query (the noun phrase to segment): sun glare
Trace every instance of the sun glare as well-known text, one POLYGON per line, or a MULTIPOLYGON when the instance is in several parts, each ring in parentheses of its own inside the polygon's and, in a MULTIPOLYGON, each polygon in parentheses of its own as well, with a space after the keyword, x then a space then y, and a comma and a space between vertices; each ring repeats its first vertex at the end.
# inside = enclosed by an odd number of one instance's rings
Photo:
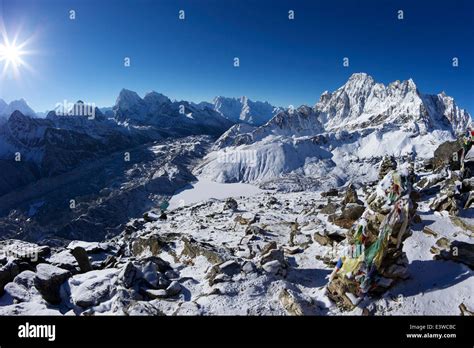
POLYGON ((26 45, 27 41, 20 44, 17 43, 17 38, 15 37, 11 42, 8 37, 4 31, 0 40, 0 65, 4 64, 3 65, 3 71, 2 75, 6 75, 9 71, 13 72, 13 75, 15 78, 19 76, 20 67, 24 66, 28 68, 26 62, 22 59, 28 52, 24 50, 24 46, 26 45))

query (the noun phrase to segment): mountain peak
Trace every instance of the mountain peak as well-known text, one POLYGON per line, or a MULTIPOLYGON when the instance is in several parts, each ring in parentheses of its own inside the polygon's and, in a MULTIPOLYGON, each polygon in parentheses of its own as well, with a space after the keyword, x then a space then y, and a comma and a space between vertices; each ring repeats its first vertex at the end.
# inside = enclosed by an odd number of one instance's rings
POLYGON ((145 102, 150 103, 156 103, 160 104, 167 103, 171 103, 171 101, 168 97, 161 93, 159 93, 155 91, 150 91, 152 92, 148 92, 143 99, 145 102))
POLYGON ((354 73, 349 77, 348 81, 361 80, 375 80, 369 74, 362 72, 358 72, 360 73, 354 73))

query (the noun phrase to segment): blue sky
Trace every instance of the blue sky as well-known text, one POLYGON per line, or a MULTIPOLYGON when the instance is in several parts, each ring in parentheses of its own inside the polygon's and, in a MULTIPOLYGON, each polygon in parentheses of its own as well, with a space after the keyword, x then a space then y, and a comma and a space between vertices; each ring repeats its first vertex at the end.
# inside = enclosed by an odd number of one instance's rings
POLYGON ((272 0, 61 0, 0 0, 0 17, 10 37, 19 32, 19 41, 32 38, 27 48, 33 52, 23 58, 33 70, 21 69, 21 76, 15 80, 9 73, 0 82, 0 97, 8 101, 24 97, 36 111, 52 109, 57 102, 83 100, 101 106, 112 106, 122 87, 137 91, 141 95, 150 90, 161 92, 175 99, 184 99, 193 101, 210 100, 216 95, 235 96, 246 95, 255 100, 264 100, 283 106, 315 103, 323 91, 337 89, 353 72, 366 72, 382 83, 413 78, 423 93, 437 93, 443 90, 469 111, 474 114, 474 2, 470 0, 368 0, 364 1, 272 0), (180 8, 187 12, 184 22, 177 19, 180 8), (122 60, 127 56, 131 58, 131 68, 125 68, 122 60), (405 19, 401 21, 396 18, 398 9, 404 10, 405 19), (240 57, 241 67, 233 68, 233 57, 240 57), (342 64, 343 57, 350 57, 350 66, 346 69, 342 64), (69 20, 69 9, 76 10, 76 20, 69 20), (295 10, 295 21, 288 20, 288 10, 295 10), (452 57, 459 57, 459 67, 452 68, 452 57))

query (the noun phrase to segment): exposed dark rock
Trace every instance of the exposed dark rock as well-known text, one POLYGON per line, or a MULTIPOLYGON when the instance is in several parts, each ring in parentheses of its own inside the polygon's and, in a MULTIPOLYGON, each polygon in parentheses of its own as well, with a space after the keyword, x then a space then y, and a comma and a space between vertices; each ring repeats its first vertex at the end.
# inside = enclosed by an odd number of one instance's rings
POLYGON ((58 304, 60 300, 59 290, 62 283, 66 281, 72 274, 68 271, 52 265, 42 263, 37 265, 36 270, 36 276, 34 282, 35 286, 42 296, 46 301, 52 304, 58 304))

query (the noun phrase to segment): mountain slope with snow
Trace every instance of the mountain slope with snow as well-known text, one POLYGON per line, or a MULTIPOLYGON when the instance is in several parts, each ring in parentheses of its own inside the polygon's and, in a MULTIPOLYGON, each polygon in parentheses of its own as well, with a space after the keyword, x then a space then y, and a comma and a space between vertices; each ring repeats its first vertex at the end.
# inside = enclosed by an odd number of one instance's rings
POLYGON ((222 115, 224 117, 234 122, 242 122, 258 126, 264 124, 283 109, 274 106, 267 102, 253 101, 244 96, 239 98, 233 98, 218 96, 213 101, 212 105, 215 111, 222 115))
POLYGON ((128 124, 144 126, 152 126, 176 135, 190 135, 201 134, 220 135, 233 125, 233 122, 223 117, 220 114, 209 108, 202 108, 195 104, 184 101, 172 101, 167 97, 159 93, 155 92, 148 93, 143 99, 135 92, 129 90, 123 89, 120 93, 113 109, 116 121, 122 124, 128 124))
POLYGON ((4 100, 0 99, 0 119, 7 120, 13 112, 18 111, 22 113, 24 115, 32 117, 36 117, 36 113, 35 112, 28 104, 24 99, 22 99, 11 101, 8 105, 4 100))
POLYGON ((210 179, 223 182, 256 182, 260 184, 294 174, 336 184, 351 180, 373 180, 377 163, 386 155, 428 158, 440 143, 453 139, 471 123, 471 118, 467 111, 458 107, 452 98, 442 93, 435 95, 423 95, 417 88, 413 80, 393 82, 386 86, 376 82, 368 74, 358 73, 352 75, 344 86, 331 93, 325 91, 314 107, 302 106, 294 110, 289 109, 281 112, 260 127, 239 131, 235 128, 227 132, 216 142, 215 151, 208 155, 196 172, 210 179), (251 163, 246 159, 250 154, 257 160, 251 163))

